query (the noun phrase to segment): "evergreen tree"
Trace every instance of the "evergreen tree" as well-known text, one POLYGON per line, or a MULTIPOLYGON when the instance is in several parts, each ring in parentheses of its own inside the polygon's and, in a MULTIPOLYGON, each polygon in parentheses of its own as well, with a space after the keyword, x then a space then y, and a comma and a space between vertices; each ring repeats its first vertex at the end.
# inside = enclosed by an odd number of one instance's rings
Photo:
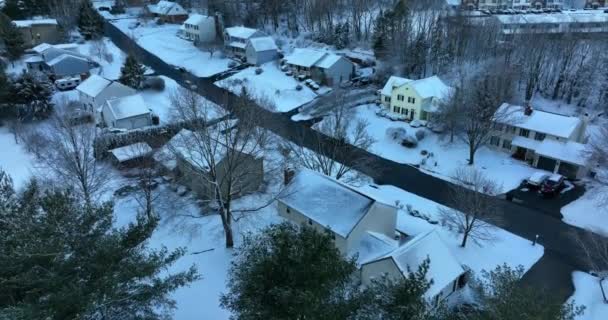
POLYGON ((23 19, 27 17, 26 13, 20 4, 20 0, 5 0, 5 2, 4 6, 1 11, 2 11, 2 13, 14 20, 23 19))
POLYGON ((477 320, 490 320, 494 319, 513 320, 533 320, 540 319, 563 320, 573 320, 584 311, 582 307, 577 307, 572 303, 564 304, 551 293, 536 287, 527 286, 519 282, 525 272, 522 265, 514 269, 505 264, 489 272, 483 271, 483 279, 478 279, 479 284, 475 287, 479 295, 482 310, 475 311, 468 315, 466 319, 477 320))
POLYGON ((393 320, 430 320, 433 316, 433 312, 426 301, 425 294, 432 284, 432 281, 428 281, 426 276, 428 272, 431 260, 427 259, 416 271, 411 271, 406 278, 397 281, 384 277, 373 280, 371 285, 364 290, 361 296, 361 308, 356 317, 359 320, 372 320, 376 319, 393 320))
POLYGON ((133 88, 139 88, 144 80, 145 67, 138 62, 134 55, 128 55, 122 68, 121 69, 121 75, 118 81, 123 84, 129 86, 133 88))
POLYGON ((386 20, 385 16, 381 10, 376 19, 373 31, 372 40, 372 48, 376 57, 381 58, 385 56, 387 52, 387 29, 386 20))
POLYGON ((350 28, 348 22, 343 22, 345 23, 338 23, 335 28, 335 32, 333 35, 334 40, 333 42, 337 49, 343 49, 345 48, 349 45, 350 41, 350 28))
POLYGON ((53 107, 52 99, 53 87, 49 81, 37 78, 28 73, 24 73, 14 82, 11 100, 20 106, 17 113, 20 120, 34 120, 46 118, 52 113, 53 107))
POLYGON ((229 292, 220 297, 222 306, 232 311, 236 319, 346 319, 351 312, 348 296, 349 288, 356 267, 354 259, 345 260, 335 246, 329 234, 319 233, 306 225, 301 227, 286 223, 269 227, 257 236, 247 235, 232 264, 228 286, 229 292))
POLYGON ((3 40, 5 44, 8 57, 11 61, 15 61, 22 55, 25 50, 25 43, 21 33, 18 29, 4 13, 0 13, 0 35, 3 40))
MULTIPOLYGON (((185 254, 183 249, 169 251, 165 248, 158 250, 147 248, 146 244, 157 224, 157 219, 149 220, 143 215, 138 217, 137 221, 121 229, 113 228, 113 209, 111 203, 83 206, 68 191, 42 191, 39 185, 34 181, 28 185, 23 193, 18 195, 14 206, 0 206, 0 285, 0 319, 165 319, 173 306, 173 302, 167 295, 174 290, 190 283, 198 277, 193 267, 186 271, 166 275, 166 270, 185 254)), ((13 197, 14 191, 0 176, 0 200, 13 197)))
POLYGON ((77 23, 79 28, 80 33, 88 40, 93 39, 99 39, 103 35, 103 31, 104 23, 103 19, 97 11, 93 7, 90 0, 84 0, 81 4, 80 11, 77 23))
POLYGON ((8 77, 5 72, 4 68, 0 65, 0 105, 1 105, 7 101, 10 90, 11 84, 8 77))

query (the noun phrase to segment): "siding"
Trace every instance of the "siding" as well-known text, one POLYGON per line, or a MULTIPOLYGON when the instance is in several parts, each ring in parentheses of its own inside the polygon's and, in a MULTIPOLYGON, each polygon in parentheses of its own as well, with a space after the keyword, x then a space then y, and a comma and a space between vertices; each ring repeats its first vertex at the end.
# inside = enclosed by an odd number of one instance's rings
POLYGON ((354 65, 347 59, 342 56, 336 63, 329 68, 324 70, 325 79, 325 83, 330 86, 336 86, 345 81, 352 79, 354 65))
POLYGON ((370 284, 372 279, 381 277, 385 274, 391 279, 395 280, 402 279, 403 275, 398 267, 395 263, 392 258, 389 257, 368 263, 361 266, 361 278, 362 284, 366 286, 370 284))
POLYGON ((394 238, 395 231, 396 227, 397 211, 396 207, 389 206, 375 201, 368 213, 364 216, 347 237, 347 250, 351 250, 358 247, 360 240, 367 230, 385 235, 390 238, 394 238))

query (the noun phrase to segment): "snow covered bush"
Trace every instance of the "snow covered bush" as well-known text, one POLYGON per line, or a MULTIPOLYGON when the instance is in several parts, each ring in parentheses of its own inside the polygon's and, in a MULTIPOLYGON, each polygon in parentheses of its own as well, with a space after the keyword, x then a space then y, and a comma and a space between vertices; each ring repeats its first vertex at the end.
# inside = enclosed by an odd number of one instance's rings
POLYGON ((391 127, 386 130, 386 136, 390 137, 393 140, 400 141, 406 138, 407 134, 407 132, 405 128, 395 127, 391 127))
POLYGON ((418 141, 422 141, 424 139, 425 135, 425 131, 422 129, 415 131, 415 137, 416 137, 418 141))
POLYGON ((301 91, 303 89, 302 85, 298 84, 298 86, 297 84, 295 88, 297 91, 301 91))
POLYGON ((255 74, 258 75, 262 73, 263 73, 263 69, 261 68, 256 68, 255 70, 255 74))
POLYGON ((402 145, 408 148, 414 148, 416 147, 418 143, 418 140, 415 135, 408 134, 402 139, 401 144, 402 145))

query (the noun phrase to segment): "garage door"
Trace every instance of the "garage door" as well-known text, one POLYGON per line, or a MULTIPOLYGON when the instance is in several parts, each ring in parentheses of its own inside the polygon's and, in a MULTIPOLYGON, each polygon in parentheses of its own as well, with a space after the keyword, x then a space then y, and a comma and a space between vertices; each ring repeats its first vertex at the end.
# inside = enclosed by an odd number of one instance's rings
POLYGON ((558 172, 559 173, 564 176, 568 178, 575 179, 578 171, 578 166, 571 164, 562 162, 560 165, 558 172))
POLYGON ((552 172, 554 171, 556 163, 556 160, 540 156, 538 161, 537 168, 552 172))

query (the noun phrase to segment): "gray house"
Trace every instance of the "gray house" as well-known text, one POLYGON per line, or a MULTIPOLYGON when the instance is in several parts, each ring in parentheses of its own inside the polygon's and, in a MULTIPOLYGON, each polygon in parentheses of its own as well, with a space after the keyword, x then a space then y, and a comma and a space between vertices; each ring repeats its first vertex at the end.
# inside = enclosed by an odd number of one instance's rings
POLYGON ((152 125, 151 113, 140 94, 136 94, 130 96, 108 100, 103 107, 101 117, 107 127, 118 128, 130 130, 147 126, 152 125))
POLYGON ((351 80, 355 72, 355 68, 353 63, 345 57, 326 51, 311 49, 296 48, 291 55, 286 57, 286 64, 291 67, 294 74, 308 76, 317 82, 330 86, 335 86, 345 81, 351 80))
POLYGON ((278 49, 272 37, 260 37, 256 38, 252 38, 248 40, 245 50, 246 50, 246 58, 248 63, 255 65, 260 65, 273 60, 277 59, 278 55, 278 49))
POLYGON ((42 74, 59 78, 63 77, 78 76, 89 73, 91 69, 99 65, 87 57, 77 52, 77 49, 69 44, 61 45, 51 45, 44 43, 33 48, 34 54, 25 60, 28 72, 33 73, 42 74))
POLYGON ((196 135, 200 134, 183 128, 179 133, 174 136, 161 150, 154 155, 154 159, 167 171, 174 175, 180 183, 186 186, 203 199, 214 199, 216 189, 212 182, 204 176, 210 176, 212 169, 217 175, 222 192, 227 192, 230 186, 233 197, 238 197, 255 192, 259 189, 264 177, 263 159, 246 153, 246 147, 238 151, 226 147, 219 141, 213 141, 213 154, 205 155, 201 154, 199 148, 190 148, 191 145, 195 145, 196 141, 200 141, 196 135), (230 180, 223 179, 229 174, 239 176, 238 182, 232 181, 233 185, 229 186, 230 180), (238 161, 237 166, 228 162, 238 161), (213 157, 212 161, 208 160, 213 157))
POLYGON ((245 50, 248 40, 253 38, 266 36, 266 34, 259 30, 240 26, 231 27, 225 28, 224 33, 224 43, 226 54, 239 58, 245 57, 245 50))

